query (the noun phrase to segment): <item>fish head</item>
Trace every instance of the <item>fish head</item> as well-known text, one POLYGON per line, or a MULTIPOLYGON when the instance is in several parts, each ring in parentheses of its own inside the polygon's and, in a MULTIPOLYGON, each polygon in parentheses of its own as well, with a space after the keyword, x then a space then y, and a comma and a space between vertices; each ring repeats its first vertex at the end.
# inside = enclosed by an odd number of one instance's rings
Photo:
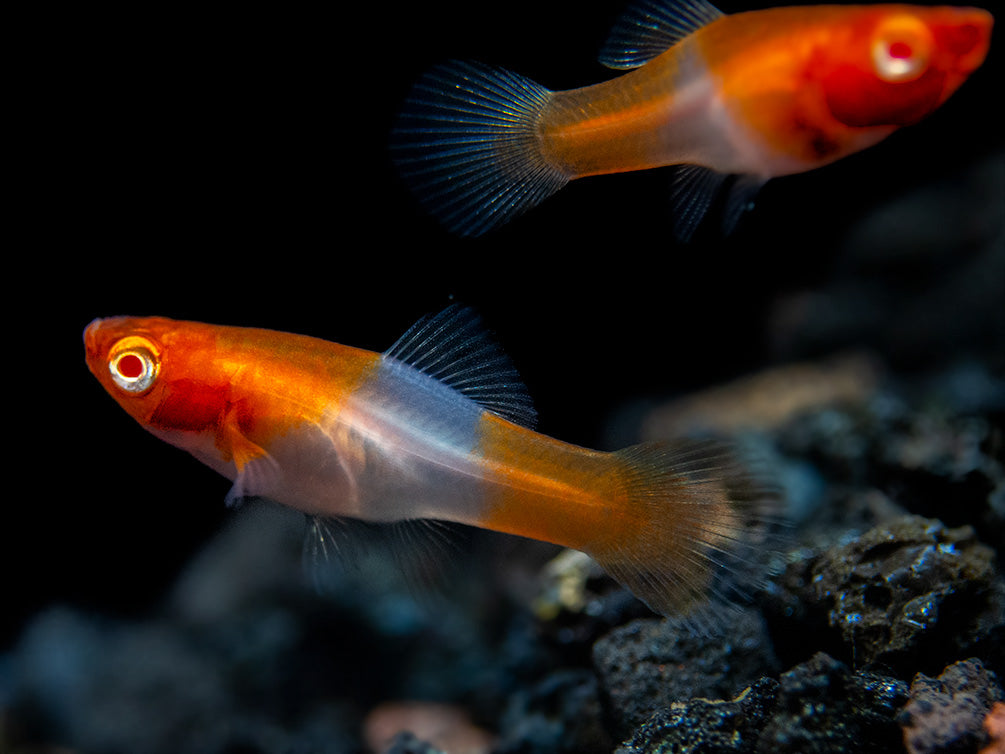
POLYGON ((152 431, 189 429, 197 417, 203 417, 220 403, 220 396, 207 394, 202 378, 211 363, 212 335, 193 323, 181 323, 161 317, 111 317, 92 321, 84 331, 85 357, 89 369, 105 389, 129 415, 152 431))
POLYGON ((828 108, 837 120, 850 127, 903 126, 917 122, 941 106, 983 62, 989 50, 993 18, 987 11, 976 8, 894 5, 867 7, 849 23, 829 52, 822 82, 828 108))
POLYGON ((155 318, 114 317, 93 320, 84 331, 85 357, 89 369, 106 391, 132 416, 141 423, 147 424, 163 393, 162 365, 164 352, 163 337, 167 321, 155 318))

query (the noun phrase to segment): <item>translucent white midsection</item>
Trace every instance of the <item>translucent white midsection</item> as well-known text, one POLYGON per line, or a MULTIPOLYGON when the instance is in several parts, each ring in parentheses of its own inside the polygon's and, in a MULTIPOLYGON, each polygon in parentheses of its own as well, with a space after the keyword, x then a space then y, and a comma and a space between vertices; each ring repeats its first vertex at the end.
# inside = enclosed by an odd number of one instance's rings
POLYGON ((432 378, 394 359, 384 358, 376 376, 361 387, 323 423, 336 461, 332 469, 332 489, 339 489, 340 500, 322 490, 326 513, 348 515, 374 521, 390 521, 411 518, 436 518, 473 522, 480 516, 482 500, 482 470, 477 452, 478 424, 482 409, 474 402, 432 378))

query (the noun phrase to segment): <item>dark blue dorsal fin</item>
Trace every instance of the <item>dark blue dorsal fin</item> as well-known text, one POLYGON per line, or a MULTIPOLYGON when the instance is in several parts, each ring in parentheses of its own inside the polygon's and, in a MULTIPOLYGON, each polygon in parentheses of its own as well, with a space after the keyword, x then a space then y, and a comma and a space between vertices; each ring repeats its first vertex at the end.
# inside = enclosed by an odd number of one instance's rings
POLYGON ((722 16, 722 12, 706 0, 636 0, 614 26, 600 53, 599 60, 604 66, 616 69, 627 69, 639 67, 702 27, 722 16))
POLYGON ((526 426, 533 426, 536 416, 530 396, 508 357, 487 331, 474 311, 457 303, 436 314, 426 316, 415 324, 384 353, 385 357, 394 358, 438 380, 500 416, 526 426))

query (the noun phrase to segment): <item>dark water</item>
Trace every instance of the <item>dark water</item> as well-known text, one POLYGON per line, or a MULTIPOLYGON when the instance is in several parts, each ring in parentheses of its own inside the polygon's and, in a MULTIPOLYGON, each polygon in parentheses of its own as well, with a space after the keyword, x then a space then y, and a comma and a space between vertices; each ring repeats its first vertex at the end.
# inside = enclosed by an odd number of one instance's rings
POLYGON ((497 233, 474 242, 448 237, 413 204, 386 160, 383 144, 396 107, 419 72, 443 57, 470 57, 507 66, 558 89, 602 79, 595 54, 611 21, 564 3, 511 5, 491 17, 467 3, 333 9, 136 8, 122 14, 92 9, 32 21, 26 28, 33 52, 25 61, 27 131, 13 219, 23 226, 8 268, 8 430, 14 437, 10 467, 16 480, 4 532, 3 646, 14 647, 27 621, 50 605, 69 605, 111 619, 140 619, 160 609, 165 591, 230 517, 221 505, 228 482, 140 430, 104 393, 84 368, 81 332, 92 317, 131 313, 275 328, 382 351, 417 317, 457 299, 478 309, 519 368, 536 402, 543 432, 588 446, 610 447, 612 415, 639 400, 679 395, 778 363, 866 347, 906 382, 967 361, 994 382, 1002 374, 1005 145, 991 108, 1003 72, 997 34, 987 64, 934 116, 871 150, 814 173, 771 182, 734 235, 679 248, 670 240, 669 178, 662 171, 581 181, 497 233))

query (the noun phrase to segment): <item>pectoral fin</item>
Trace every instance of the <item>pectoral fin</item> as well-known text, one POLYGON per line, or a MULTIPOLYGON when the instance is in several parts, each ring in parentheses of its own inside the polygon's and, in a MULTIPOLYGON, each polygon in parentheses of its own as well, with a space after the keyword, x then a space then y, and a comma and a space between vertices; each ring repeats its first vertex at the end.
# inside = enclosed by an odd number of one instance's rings
POLYGON ((278 488, 281 475, 281 469, 275 459, 266 451, 243 435, 236 429, 230 429, 227 434, 227 445, 230 449, 237 472, 234 482, 225 499, 226 505, 232 507, 237 506, 242 498, 251 496, 268 495, 269 491, 278 488))
POLYGON ((721 193, 726 190, 721 217, 721 232, 724 237, 732 232, 744 213, 752 207, 754 199, 766 180, 758 176, 748 175, 729 176, 701 166, 687 165, 676 168, 672 190, 675 237, 682 242, 689 242, 714 203, 718 207, 721 193))

